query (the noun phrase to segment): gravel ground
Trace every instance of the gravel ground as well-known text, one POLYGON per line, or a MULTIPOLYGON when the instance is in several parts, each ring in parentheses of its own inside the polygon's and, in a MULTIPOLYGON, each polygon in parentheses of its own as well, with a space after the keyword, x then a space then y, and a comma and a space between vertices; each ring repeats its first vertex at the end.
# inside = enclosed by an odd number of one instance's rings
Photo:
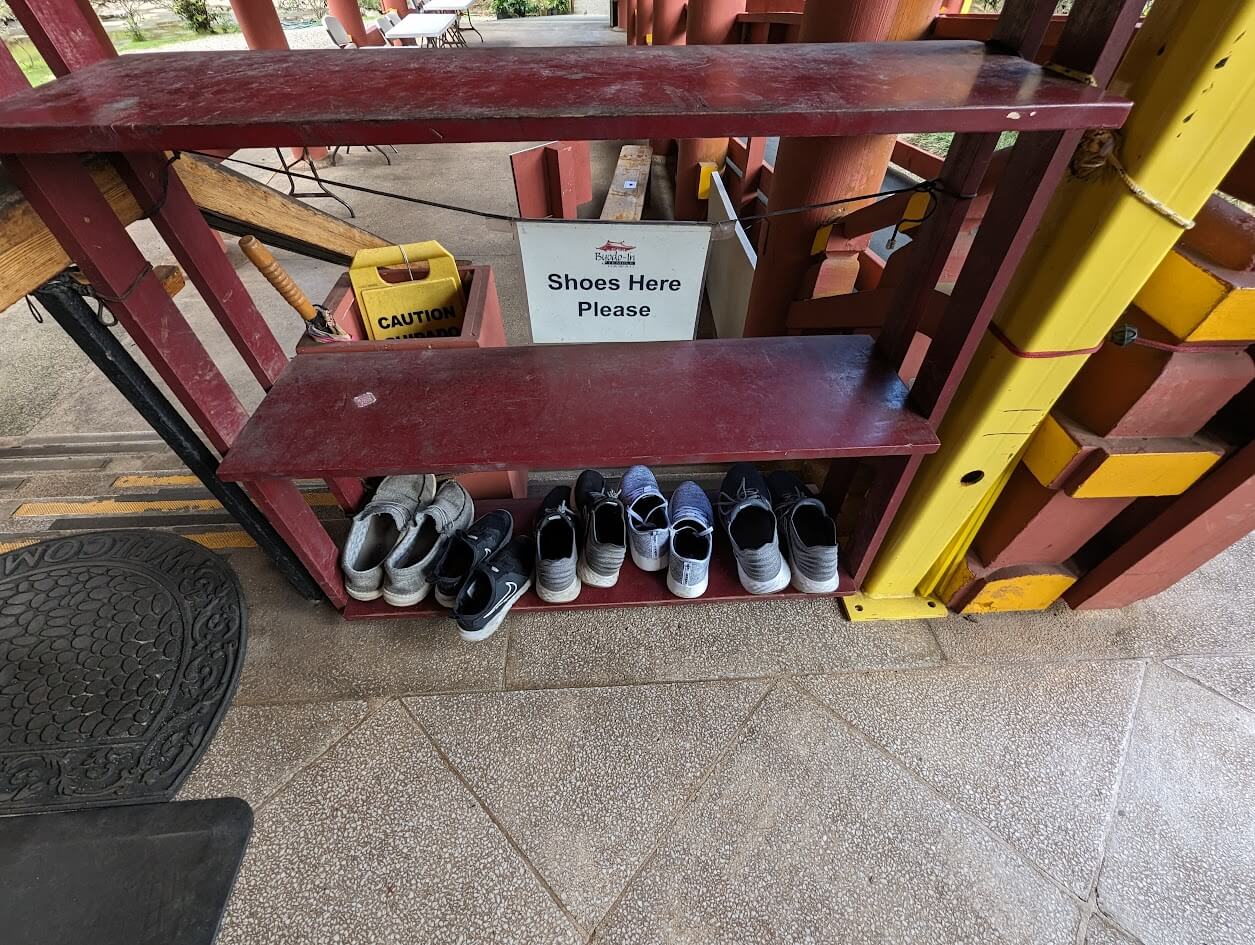
MULTIPOLYGON (((174 46, 153 48, 150 52, 236 50, 246 50, 247 46, 243 34, 236 32, 201 37, 180 43, 174 46)), ((284 30, 291 49, 334 48, 326 32, 321 25, 284 30)))

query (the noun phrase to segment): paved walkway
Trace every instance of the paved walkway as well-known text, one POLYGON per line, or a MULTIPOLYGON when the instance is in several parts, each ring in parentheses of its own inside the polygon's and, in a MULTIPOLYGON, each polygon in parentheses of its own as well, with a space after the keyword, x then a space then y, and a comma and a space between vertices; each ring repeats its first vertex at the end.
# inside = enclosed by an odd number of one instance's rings
MULTIPOLYGON (((256 830, 220 940, 224 943, 696 943, 1251 945, 1255 937, 1255 613, 1250 591, 1255 539, 1247 539, 1166 594, 1124 610, 850 625, 831 602, 782 602, 515 616, 487 643, 466 646, 445 621, 342 623, 332 611, 298 601, 257 550, 227 551, 249 595, 251 642, 236 703, 183 796, 239 794, 257 808, 256 830)), ((6 336, 0 434, 26 435, 30 456, 7 459, 12 500, 0 489, 0 515, 55 497, 0 529, 36 532, 98 511, 117 488, 150 489, 142 470, 174 471, 149 438, 122 442, 143 424, 49 322, 39 326, 18 306, 0 317, 6 336), (59 438, 74 438, 78 466, 51 477, 37 464, 59 438), (88 430, 110 441, 105 458, 90 455, 88 430)), ((518 145, 402 148, 391 167, 358 150, 327 176, 490 209, 514 210, 506 156, 518 145)), ((512 342, 527 340, 527 311, 512 237, 456 214, 402 209, 381 198, 351 195, 360 223, 392 239, 438 238, 458 255, 493 264, 512 342)), ((603 21, 492 23, 493 42, 623 42, 603 21)), ((190 287, 178 300, 248 404, 261 394, 190 287)), ((233 249, 230 256, 285 346, 300 332, 296 319, 233 249)), ((332 267, 279 254, 311 296, 319 299, 338 275, 332 267)), ((170 259, 148 226, 133 231, 154 263, 170 259)), ((595 176, 607 178, 615 147, 595 149, 595 176)))
POLYGON ((1246 945, 1255 940, 1255 613, 1250 596, 1253 537, 1161 597, 1121 611, 850 625, 831 602, 782 602, 515 616, 486 644, 464 646, 446 621, 342 623, 324 608, 311 610, 286 591, 256 551, 233 556, 251 604, 249 656, 235 706, 183 796, 240 795, 257 808, 256 830, 222 934, 223 945, 426 942, 817 943, 1072 945, 1246 945))

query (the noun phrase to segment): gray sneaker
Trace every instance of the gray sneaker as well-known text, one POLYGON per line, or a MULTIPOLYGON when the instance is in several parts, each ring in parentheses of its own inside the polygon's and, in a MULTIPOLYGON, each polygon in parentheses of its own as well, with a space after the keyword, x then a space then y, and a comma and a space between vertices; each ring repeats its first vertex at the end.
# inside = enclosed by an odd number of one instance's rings
POLYGON ((632 559, 641 570, 655 572, 667 568, 669 536, 668 505, 659 488, 653 473, 642 464, 628 468, 621 479, 621 500, 625 506, 628 525, 628 537, 632 559))
POLYGON ((704 490, 694 482, 687 481, 680 484, 671 498, 669 513, 671 521, 667 586, 674 595, 685 598, 696 598, 704 594, 708 586, 709 570, 713 547, 713 514, 710 502, 704 490))
POLYGON ((431 571, 442 548, 455 531, 469 527, 474 517, 473 500, 464 487, 451 478, 440 486, 432 503, 419 511, 384 564, 385 576, 383 597, 390 605, 400 607, 413 606, 426 598, 433 585, 431 571))
POLYGON ((624 507, 618 493, 608 488, 601 473, 591 469, 582 471, 573 490, 576 509, 583 526, 583 541, 578 560, 577 571, 582 582, 590 586, 606 588, 616 586, 626 555, 627 533, 624 507))
POLYGON ((768 475, 767 482, 771 492, 779 529, 785 540, 795 589, 804 593, 834 593, 839 586, 837 533, 835 524, 822 501, 815 497, 799 477, 786 471, 778 470, 768 475))
POLYGON ((436 484, 434 475, 408 475, 386 477, 367 504, 355 515, 341 558, 347 593, 356 600, 369 601, 379 598, 384 577, 383 563, 392 551, 418 509, 430 502, 435 493, 436 484))
POLYGON ((547 603, 563 603, 573 601, 579 596, 582 587, 577 568, 577 545, 575 517, 569 505, 570 487, 558 486, 551 490, 542 503, 535 520, 535 566, 536 574, 535 589, 539 597, 547 603))
POLYGON ((780 550, 776 519, 771 505, 769 488, 761 474, 750 463, 738 463, 731 467, 725 477, 718 498, 720 518, 729 536, 736 559, 739 579, 743 587, 752 594, 768 594, 782 590, 789 584, 791 576, 789 566, 780 550))

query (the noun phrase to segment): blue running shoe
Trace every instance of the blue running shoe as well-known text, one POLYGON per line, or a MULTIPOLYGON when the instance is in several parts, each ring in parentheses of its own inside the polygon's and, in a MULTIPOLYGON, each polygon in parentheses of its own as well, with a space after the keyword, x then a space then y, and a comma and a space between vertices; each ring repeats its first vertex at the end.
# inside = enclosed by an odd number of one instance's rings
POLYGON ((713 511, 705 491, 693 481, 685 481, 676 489, 670 501, 669 558, 667 584, 670 591, 678 597, 695 598, 705 593, 708 585, 709 569, 713 547, 713 511))
POLYGON ((621 481, 621 498, 627 514, 629 546, 632 558, 641 570, 655 572, 666 568, 668 559, 669 527, 667 503, 652 472, 642 464, 628 468, 621 481))
POLYGON ((720 519, 729 536, 737 562, 738 575, 743 587, 752 594, 768 594, 782 590, 789 584, 791 577, 789 566, 781 552, 778 537, 776 517, 773 510, 769 488, 764 478, 751 463, 739 463, 732 466, 726 474, 718 498, 720 519))

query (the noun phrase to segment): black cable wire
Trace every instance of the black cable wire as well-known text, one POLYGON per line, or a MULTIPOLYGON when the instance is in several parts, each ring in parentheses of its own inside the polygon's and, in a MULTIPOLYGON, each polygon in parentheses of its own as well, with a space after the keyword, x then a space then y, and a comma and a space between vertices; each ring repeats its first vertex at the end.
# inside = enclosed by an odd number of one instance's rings
MULTIPOLYGON (((874 193, 847 197, 740 217, 737 222, 745 223, 842 205, 849 203, 877 199, 904 193, 917 192, 929 193, 932 198, 930 211, 920 220, 907 222, 921 222, 929 217, 936 204, 936 193, 942 193, 965 201, 976 195, 955 194, 945 189, 940 179, 931 179, 906 187, 890 189, 874 193)), ((293 177, 347 190, 395 199, 404 202, 506 222, 518 222, 526 219, 517 216, 459 206, 398 193, 303 174, 289 170, 288 174, 293 177)), ((225 161, 276 173, 281 171, 271 166, 234 157, 221 157, 190 149, 186 153, 216 161, 225 161)), ((171 161, 177 160, 181 152, 176 151, 171 161)))

